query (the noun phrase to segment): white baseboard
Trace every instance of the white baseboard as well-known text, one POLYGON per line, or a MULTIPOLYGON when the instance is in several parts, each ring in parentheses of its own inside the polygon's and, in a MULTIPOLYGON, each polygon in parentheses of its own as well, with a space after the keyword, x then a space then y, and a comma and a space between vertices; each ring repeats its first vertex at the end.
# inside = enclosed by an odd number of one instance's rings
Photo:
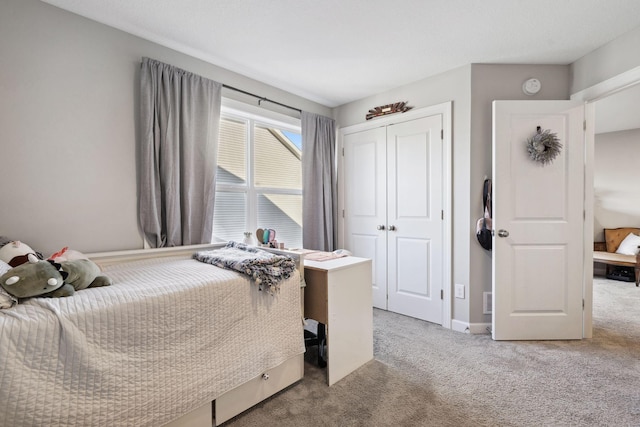
POLYGON ((460 321, 453 319, 452 319, 451 324, 451 329, 458 332, 466 333, 470 333, 469 323, 460 321))
POLYGON ((473 334, 491 334, 491 330, 492 324, 490 323, 474 323, 470 324, 470 333, 473 334))
POLYGON ((491 323, 472 323, 464 322, 453 319, 451 322, 451 329, 458 332, 474 334, 490 334, 491 327, 491 323))

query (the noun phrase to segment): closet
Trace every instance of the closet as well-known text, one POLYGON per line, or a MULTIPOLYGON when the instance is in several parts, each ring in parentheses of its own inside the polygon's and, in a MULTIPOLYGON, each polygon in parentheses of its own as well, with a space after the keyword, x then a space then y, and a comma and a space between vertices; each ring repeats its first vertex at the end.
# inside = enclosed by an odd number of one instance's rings
POLYGON ((443 318, 444 245, 443 162, 443 114, 436 114, 409 120, 393 122, 385 125, 343 134, 344 218, 344 246, 356 256, 373 259, 373 306, 379 308, 440 324, 443 318))

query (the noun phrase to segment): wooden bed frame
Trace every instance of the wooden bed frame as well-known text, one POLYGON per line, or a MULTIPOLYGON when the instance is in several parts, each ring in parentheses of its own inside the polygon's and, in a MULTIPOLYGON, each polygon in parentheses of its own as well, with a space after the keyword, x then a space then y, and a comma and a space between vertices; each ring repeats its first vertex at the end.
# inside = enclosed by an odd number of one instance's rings
MULTIPOLYGON (((304 377, 304 354, 300 354, 289 359, 278 366, 264 372, 247 382, 227 391, 213 401, 202 406, 165 425, 165 427, 206 427, 217 426, 246 410, 265 399, 297 382, 304 377)), ((102 267, 127 262, 151 258, 168 257, 190 254, 200 250, 208 250, 224 247, 225 243, 214 244, 196 245, 171 248, 147 249, 107 252, 87 254, 89 258, 102 267)), ((296 265, 300 273, 300 277, 304 277, 303 255, 296 252, 265 248, 260 248, 270 252, 289 255, 296 261, 296 265)), ((301 287, 301 305, 304 300, 302 293, 305 288, 301 287)))
POLYGON ((206 427, 217 426, 250 408, 265 399, 297 382, 303 378, 304 372, 304 354, 292 358, 237 387, 224 393, 210 404, 206 404, 184 415, 180 418, 164 426, 166 427, 206 427))

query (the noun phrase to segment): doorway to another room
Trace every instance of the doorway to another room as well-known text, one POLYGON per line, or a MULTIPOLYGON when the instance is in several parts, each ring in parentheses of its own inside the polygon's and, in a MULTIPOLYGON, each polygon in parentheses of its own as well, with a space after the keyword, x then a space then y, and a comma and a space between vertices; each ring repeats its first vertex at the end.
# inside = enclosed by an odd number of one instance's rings
MULTIPOLYGON (((604 229, 626 227, 640 228, 640 192, 633 177, 637 169, 634 163, 640 153, 640 116, 637 112, 640 101, 640 66, 571 95, 571 99, 585 101, 591 109, 591 115, 594 131, 593 151, 588 172, 593 182, 593 205, 586 208, 592 209, 593 229, 588 231, 594 242, 604 242, 604 229)), ((616 309, 632 302, 639 292, 634 283, 616 280, 606 279, 605 265, 593 262, 593 281, 585 285, 585 316, 593 314, 594 329, 611 327, 600 323, 604 313, 613 310, 606 302, 610 300, 615 301, 616 309)), ((616 322, 619 326, 617 333, 628 336, 622 323, 616 322)), ((632 329, 640 329, 640 320, 628 319, 633 322, 632 329)))

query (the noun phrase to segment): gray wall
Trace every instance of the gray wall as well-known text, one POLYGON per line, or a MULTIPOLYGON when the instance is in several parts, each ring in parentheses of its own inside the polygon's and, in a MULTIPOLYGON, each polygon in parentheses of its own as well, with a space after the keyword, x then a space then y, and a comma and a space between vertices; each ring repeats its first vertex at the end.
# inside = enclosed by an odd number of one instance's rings
POLYGON ((640 27, 625 34, 584 56, 571 64, 571 73, 572 77, 571 86, 571 94, 573 94, 630 70, 640 66, 640 27))
MULTIPOLYGON (((416 109, 453 100, 453 281, 466 285, 468 298, 453 300, 453 318, 463 322, 479 323, 488 322, 489 317, 482 314, 482 292, 490 289, 490 258, 475 242, 475 221, 481 214, 481 183, 484 175, 491 175, 491 100, 496 99, 560 99, 640 65, 640 28, 594 51, 569 66, 559 66, 469 65, 339 107, 333 110, 172 50, 34 0, 3 0, 0 5, 0 141, 2 164, 0 168, 0 234, 21 240, 47 254, 66 246, 85 252, 140 248, 142 243, 137 224, 135 148, 137 119, 138 72, 141 56, 148 56, 186 69, 218 81, 312 112, 334 116, 341 127, 364 122, 366 112, 372 107, 398 101, 406 101, 416 109), (521 91, 522 82, 533 75, 542 80, 543 90, 534 97, 525 97, 521 91)), ((223 95, 252 103, 256 101, 225 90, 223 95)))
MULTIPOLYGON (((138 116, 138 71, 141 58, 147 56, 172 64, 212 79, 305 110, 329 116, 333 112, 328 108, 145 40, 35 0, 2 0, 0 5, 0 140, 2 163, 0 170, 0 234, 23 241, 46 255, 65 246, 84 252, 141 248, 143 244, 137 225, 136 155, 136 136, 138 116)), ((222 95, 255 104, 257 100, 225 90, 222 95)), ((291 114, 290 110, 280 109, 282 113, 291 114)))
POLYGON ((483 314, 483 292, 491 290, 491 253, 482 249, 476 241, 475 232, 476 220, 482 216, 482 184, 485 176, 492 177, 492 125, 491 104, 493 100, 524 99, 569 99, 569 67, 562 65, 495 65, 473 64, 371 97, 335 108, 335 117, 340 127, 364 122, 366 112, 373 107, 399 101, 406 101, 417 109, 447 101, 453 101, 453 251, 452 258, 454 283, 465 285, 467 298, 461 299, 453 298, 453 318, 461 322, 482 324, 491 322, 491 316, 483 314), (542 82, 542 90, 534 96, 527 96, 522 91, 522 82, 531 77, 537 77, 542 82))
POLYGON ((453 318, 462 322, 477 323, 489 323, 490 316, 482 314, 482 292, 491 290, 490 255, 482 250, 475 241, 475 220, 481 216, 481 183, 485 175, 491 176, 491 102, 495 99, 568 99, 570 95, 640 66, 640 27, 593 51, 569 65, 500 65, 474 64, 339 107, 335 111, 335 117, 341 127, 363 122, 366 112, 373 107, 399 101, 408 101, 410 106, 423 107, 449 100, 453 101, 454 108, 453 117, 453 216, 453 281, 466 285, 468 300, 453 300, 453 318), (521 90, 522 83, 529 77, 538 77, 542 83, 542 90, 534 96, 525 96, 521 90))
POLYGON ((482 203, 482 184, 485 176, 492 177, 492 101, 497 100, 561 100, 569 98, 569 67, 565 65, 519 65, 473 64, 471 75, 471 126, 470 163, 471 213, 472 221, 471 226, 470 279, 468 293, 469 297, 470 323, 491 323, 491 315, 483 315, 483 292, 492 292, 491 252, 483 250, 475 241, 475 220, 483 216, 482 203), (543 84, 540 92, 532 96, 525 95, 522 90, 522 83, 533 76, 543 84))
POLYGON ((640 180, 640 169, 637 164, 640 157, 640 129, 600 134, 595 136, 594 161, 594 241, 604 241, 603 228, 632 227, 640 227, 640 191, 638 187, 640 180))

